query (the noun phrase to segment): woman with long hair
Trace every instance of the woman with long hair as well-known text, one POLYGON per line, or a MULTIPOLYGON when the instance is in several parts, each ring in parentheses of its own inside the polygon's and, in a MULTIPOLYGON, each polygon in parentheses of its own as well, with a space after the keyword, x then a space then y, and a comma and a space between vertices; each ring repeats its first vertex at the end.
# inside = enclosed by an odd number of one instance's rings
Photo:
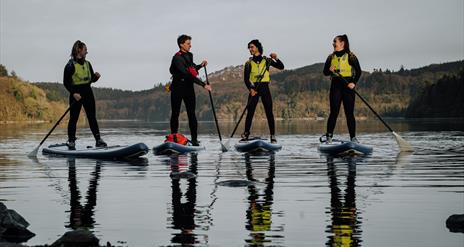
POLYGON ((362 72, 357 57, 351 52, 347 34, 336 36, 333 41, 333 46, 334 50, 328 57, 325 63, 323 73, 327 76, 331 76, 331 83, 329 99, 330 99, 330 112, 327 125, 326 139, 328 143, 332 143, 333 131, 334 131, 341 104, 342 102, 343 104, 351 142, 358 142, 356 135, 356 125, 354 113, 355 99, 356 95, 354 90, 362 72))
POLYGON ((98 72, 94 72, 90 62, 86 60, 87 48, 85 44, 78 39, 73 45, 71 52, 71 58, 66 65, 64 71, 64 76, 63 81, 64 85, 70 94, 69 98, 70 110, 70 118, 68 124, 68 140, 67 144, 69 149, 74 150, 75 148, 76 134, 76 127, 82 106, 84 107, 90 128, 96 141, 96 147, 106 147, 107 145, 101 138, 98 125, 96 118, 96 113, 95 100, 91 86, 91 83, 95 82, 100 78, 100 74, 98 72))

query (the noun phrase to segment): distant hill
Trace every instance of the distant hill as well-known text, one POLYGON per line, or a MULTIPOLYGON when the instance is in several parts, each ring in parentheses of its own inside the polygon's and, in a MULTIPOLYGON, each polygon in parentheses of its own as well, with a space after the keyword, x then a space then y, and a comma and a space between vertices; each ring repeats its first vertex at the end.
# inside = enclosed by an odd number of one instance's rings
POLYGON ((32 84, 19 79, 15 74, 9 76, 4 66, 0 65, 0 119, 0 123, 11 121, 52 121, 57 119, 65 110, 67 106, 62 102, 53 102, 48 100, 46 96, 47 94, 44 90, 32 84))
MULTIPOLYGON (((395 72, 377 70, 371 73, 364 71, 357 87, 358 92, 364 96, 378 112, 384 116, 397 117, 404 117, 411 99, 416 97, 427 86, 439 80, 442 76, 455 74, 464 67, 464 61, 458 61, 440 64, 434 64, 420 68, 409 70, 401 69, 395 72)), ((322 74, 324 63, 318 63, 292 70, 287 70, 273 74, 271 87, 273 94, 275 116, 282 118, 306 118, 327 117, 329 112, 328 93, 330 86, 330 79, 322 74)), ((238 77, 237 73, 243 73, 243 67, 237 66, 220 71, 215 74, 216 78, 211 76, 216 90, 215 94, 220 94, 217 100, 223 117, 228 115, 236 117, 237 113, 242 109, 245 96, 237 97, 246 93, 242 80, 242 76, 238 77)), ((374 117, 369 109, 358 99, 355 114, 359 117, 374 117)), ((259 108, 258 116, 264 119, 264 112, 259 108)))
MULTIPOLYGON (((382 116, 397 117, 411 116, 406 114, 412 99, 420 96, 424 89, 440 80, 444 76, 456 75, 464 66, 464 61, 457 61, 440 64, 434 64, 420 68, 408 70, 401 69, 397 72, 376 70, 372 73, 364 72, 358 84, 357 89, 382 116)), ((329 113, 328 92, 330 85, 330 79, 322 75, 323 63, 317 63, 312 65, 291 70, 277 71, 271 71, 271 89, 273 96, 275 117, 279 119, 327 117, 329 113)), ((95 96, 97 100, 98 118, 103 119, 135 119, 151 121, 168 121, 170 114, 170 94, 165 91, 164 85, 159 85, 151 89, 140 91, 135 91, 94 87, 95 96)), ((246 103, 247 91, 243 81, 243 65, 228 67, 210 74, 209 79, 213 87, 213 97, 215 101, 218 118, 225 120, 237 119, 246 103)), ((59 103, 67 102, 69 96, 62 83, 33 83, 45 91, 48 101, 59 103)), ((208 97, 204 89, 196 86, 197 98, 197 117, 201 120, 212 120, 212 115, 208 97)), ((374 117, 369 110, 361 101, 357 100, 355 114, 360 118, 369 118, 374 117)), ((261 105, 257 109, 256 118, 266 118, 261 105)), ((185 111, 182 111, 181 119, 187 119, 185 111)))
POLYGON ((464 117, 464 69, 461 69, 460 73, 456 75, 445 75, 435 83, 425 87, 421 93, 412 101, 407 110, 406 115, 408 117, 422 118, 425 117, 464 117))
MULTIPOLYGON (((358 84, 358 90, 382 116, 400 117, 404 116, 411 100, 427 86, 438 80, 444 75, 457 73, 464 65, 463 61, 431 65, 417 69, 407 70, 402 69, 396 72, 386 71, 364 72, 358 84)), ((274 103, 274 111, 277 118, 287 119, 292 118, 308 118, 327 117, 329 112, 328 95, 330 79, 322 75, 323 63, 319 63, 292 70, 278 71, 272 71, 272 80, 271 87, 274 103)), ((112 119, 137 119, 153 121, 165 121, 169 119, 170 111, 170 94, 165 92, 164 86, 161 85, 148 90, 134 92, 125 90, 102 88, 93 88, 97 99, 99 118, 112 119)), ((247 91, 243 82, 243 65, 228 67, 210 74, 209 79, 213 86, 213 95, 216 104, 218 117, 222 119, 237 119, 246 103, 247 91)), ((197 115, 200 120, 211 120, 212 116, 207 95, 203 89, 196 87, 197 95, 197 115)), ((61 95, 68 97, 66 92, 61 84, 45 84, 39 83, 38 86, 50 91, 52 95, 61 95)), ((359 117, 372 118, 370 111, 358 99, 355 113, 359 117)), ((261 106, 257 109, 256 118, 265 118, 264 112, 261 106)), ((185 110, 181 118, 186 119, 185 110)))

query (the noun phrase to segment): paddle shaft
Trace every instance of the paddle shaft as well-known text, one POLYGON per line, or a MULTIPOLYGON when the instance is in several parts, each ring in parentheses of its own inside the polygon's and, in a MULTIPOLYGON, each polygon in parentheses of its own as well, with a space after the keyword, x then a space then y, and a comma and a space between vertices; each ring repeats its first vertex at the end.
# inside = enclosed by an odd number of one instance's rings
POLYGON ((387 128, 390 132, 393 132, 393 130, 381 117, 370 105, 355 89, 354 91, 359 98, 363 101, 374 114, 387 128))
MULTIPOLYGON (((218 122, 217 118, 214 104, 212 96, 211 91, 208 90, 210 101, 214 118, 216 126, 220 141, 222 141, 222 138, 218 122)), ((206 84, 209 85, 210 85, 209 83, 207 71, 206 66, 204 66, 204 68, 206 79, 206 84)))
POLYGON ((233 132, 231 133, 230 137, 231 139, 234 135, 244 115, 247 110, 248 107, 251 101, 250 98, 255 96, 249 96, 247 105, 246 106, 243 110, 241 115, 237 123, 234 128, 233 132))
POLYGON ((70 110, 71 108, 77 101, 76 101, 72 103, 65 112, 56 123, 53 127, 43 139, 40 143, 39 146, 41 146, 49 136, 59 124, 66 115, 70 110))
MULTIPOLYGON (((355 93, 366 105, 374 114, 387 128, 390 132, 394 132, 393 130, 382 118, 371 106, 354 88, 352 89, 355 93)), ((344 80, 347 86, 350 83, 343 77, 338 73, 333 72, 343 80, 344 80)))

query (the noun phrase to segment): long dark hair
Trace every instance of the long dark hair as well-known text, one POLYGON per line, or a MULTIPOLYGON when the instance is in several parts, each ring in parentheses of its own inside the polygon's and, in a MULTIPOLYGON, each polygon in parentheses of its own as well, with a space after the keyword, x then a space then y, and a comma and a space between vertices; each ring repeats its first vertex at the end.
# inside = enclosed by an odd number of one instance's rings
POLYGON ((71 53, 71 57, 75 60, 78 53, 79 49, 83 49, 86 45, 82 41, 78 40, 73 44, 73 45, 71 53))
POLYGON ((252 40, 248 43, 247 48, 251 45, 249 44, 252 44, 256 46, 260 54, 263 55, 263 47, 261 43, 258 39, 253 39, 255 40, 252 40))
POLYGON ((348 38, 346 34, 342 34, 344 35, 339 35, 334 38, 337 39, 340 41, 344 42, 344 50, 348 53, 350 53, 350 47, 348 38))

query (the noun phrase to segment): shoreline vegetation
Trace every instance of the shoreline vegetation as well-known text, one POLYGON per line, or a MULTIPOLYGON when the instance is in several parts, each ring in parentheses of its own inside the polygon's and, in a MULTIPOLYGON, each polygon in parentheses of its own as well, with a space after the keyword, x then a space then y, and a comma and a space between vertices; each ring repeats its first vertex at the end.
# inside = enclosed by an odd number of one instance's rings
MULTIPOLYGON (((1 120, 0 124, 40 124, 51 123, 54 121, 40 120, 9 120, 5 121, 1 120)), ((140 119, 99 119, 98 122, 139 122, 162 123, 169 123, 169 121, 148 121, 140 119)), ((291 121, 311 121, 315 122, 320 121, 326 121, 328 118, 288 118, 287 119, 283 118, 275 118, 275 121, 284 121, 282 122, 291 121)), ((360 117, 355 120, 360 121, 367 121, 372 120, 375 118, 360 117)), ((232 119, 221 119, 220 122, 225 123, 233 123, 236 122, 232 119)), ((385 119, 406 119, 403 117, 388 117, 385 119)), ((213 123, 215 120, 200 120, 197 122, 209 122, 213 123)), ((266 122, 267 120, 264 118, 260 118, 255 121, 262 121, 266 122)), ((188 123, 187 119, 180 121, 182 123, 188 123)), ((338 119, 345 119, 344 115, 339 117, 338 119)), ((60 125, 64 125, 61 122, 60 125)), ((85 115, 84 118, 85 120, 85 115)))
MULTIPOLYGON (((454 119, 459 120, 464 120, 464 117, 424 117, 426 118, 418 117, 383 117, 383 119, 390 120, 408 120, 412 121, 417 120, 450 120, 454 119)), ((133 122, 148 123, 165 124, 169 124, 169 120, 163 121, 148 121, 140 119, 100 119, 97 121, 102 122, 116 123, 119 122, 133 122)), ((0 124, 8 124, 29 125, 42 124, 53 123, 53 121, 39 120, 10 120, 8 121, 0 121, 0 124)), ((284 122, 303 121, 318 122, 327 120, 327 118, 320 118, 316 119, 312 118, 290 118, 286 119, 282 118, 276 118, 275 121, 284 122)), ((360 117, 355 119, 358 121, 375 121, 377 118, 369 117, 360 117)), ((218 121, 221 123, 235 123, 235 120, 231 119, 223 119, 218 121)), ((214 120, 198 120, 198 122, 207 123, 214 123, 214 120)), ((259 122, 267 123, 267 120, 265 118, 253 120, 259 122)), ((84 116, 85 122, 84 120, 80 121, 79 125, 86 125, 86 120, 84 116)), ((344 121, 346 117, 342 116, 339 116, 340 121, 344 121)), ((178 121, 181 123, 188 123, 187 119, 178 121)), ((66 123, 61 123, 57 126, 66 126, 66 123)))
MULTIPOLYGON (((364 72, 358 84, 358 92, 363 95, 379 114, 386 118, 460 118, 464 117, 464 94, 464 60, 439 64, 434 64, 415 69, 402 69, 395 71, 378 69, 371 72, 364 72)), ((33 83, 20 79, 14 71, 8 72, 5 66, 0 65, 0 124, 35 123, 53 123, 67 109, 69 96, 62 83, 38 82, 33 83)), ((271 71, 272 76, 271 89, 273 96, 275 118, 280 121, 291 120, 324 121, 329 113, 328 94, 330 79, 322 75, 322 62, 303 67, 279 72, 271 71)), ((102 120, 119 121, 136 121, 153 122, 168 121, 170 114, 170 95, 165 90, 165 84, 161 83, 150 89, 138 91, 93 87, 97 103, 97 117, 102 120)), ((209 74, 209 79, 213 86, 213 96, 217 109, 218 119, 223 122, 237 120, 243 108, 248 94, 243 82, 243 65, 229 67, 209 74)), ((197 88, 197 115, 199 121, 209 121, 213 119, 207 94, 197 88)), ((376 118, 358 98, 355 111, 357 120, 361 121, 376 118)), ((254 116, 257 120, 266 118, 260 103, 254 116)), ((86 123, 85 114, 81 114, 79 124, 86 123)), ((187 120, 186 114, 183 110, 179 120, 187 120)), ((342 111, 339 117, 344 118, 342 111)), ((68 122, 65 117, 63 123, 68 122)))

